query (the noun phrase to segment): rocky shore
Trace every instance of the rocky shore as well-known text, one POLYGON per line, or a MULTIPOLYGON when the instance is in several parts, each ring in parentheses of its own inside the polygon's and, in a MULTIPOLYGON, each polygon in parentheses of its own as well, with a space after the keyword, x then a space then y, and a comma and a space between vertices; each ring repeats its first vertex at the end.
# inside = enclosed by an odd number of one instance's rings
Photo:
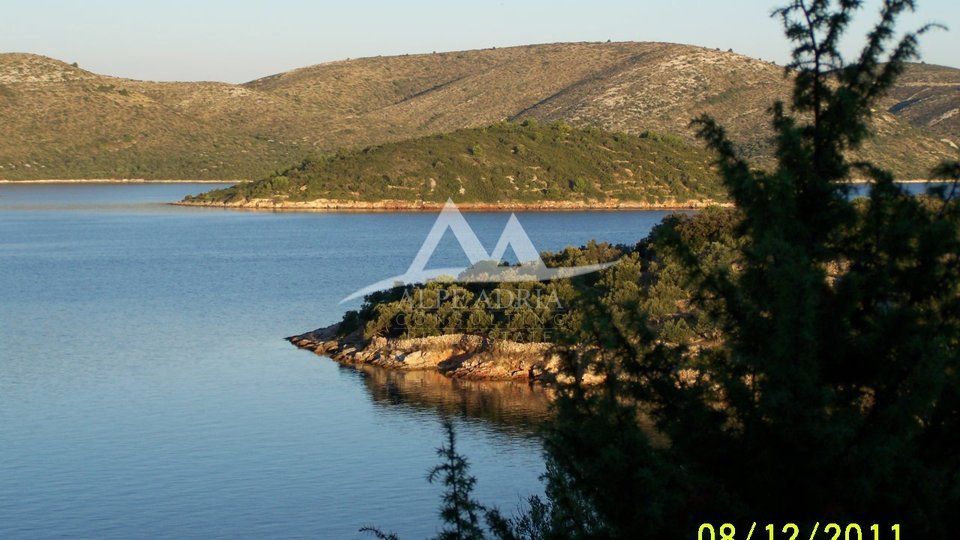
POLYGON ((297 347, 310 350, 344 364, 355 365, 368 365, 400 370, 432 370, 448 377, 466 379, 540 381, 548 383, 556 381, 561 359, 549 343, 524 343, 502 340, 492 340, 481 336, 462 334, 452 334, 422 338, 392 339, 381 337, 364 340, 360 330, 338 337, 339 323, 325 328, 285 338, 297 347))
MULTIPOLYGON (((310 201, 292 201, 268 199, 245 199, 231 202, 217 202, 192 200, 173 203, 182 206, 190 206, 269 211, 440 211, 446 203, 420 200, 415 201, 395 200, 369 201, 326 199, 310 201)), ((608 200, 602 201, 541 201, 533 203, 517 202, 500 202, 490 203, 458 202, 457 207, 462 211, 546 211, 583 210, 682 210, 701 209, 710 206, 729 206, 729 203, 722 203, 709 199, 676 201, 671 200, 655 203, 635 201, 608 200)))

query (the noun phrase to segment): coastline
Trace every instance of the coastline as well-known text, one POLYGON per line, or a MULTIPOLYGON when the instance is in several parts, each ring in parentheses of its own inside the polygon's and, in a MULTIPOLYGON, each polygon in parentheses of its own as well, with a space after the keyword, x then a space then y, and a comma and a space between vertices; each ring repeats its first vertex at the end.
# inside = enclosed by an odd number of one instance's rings
MULTIPOLYGON (((440 211, 446 202, 389 200, 372 202, 368 201, 351 201, 328 199, 300 202, 276 201, 268 199, 252 199, 231 203, 192 201, 183 201, 168 203, 173 205, 255 211, 278 212, 369 212, 373 211, 400 212, 440 211)), ((544 201, 536 203, 506 202, 484 203, 467 202, 457 203, 459 211, 487 212, 506 211, 554 211, 625 210, 697 210, 712 206, 730 207, 732 203, 703 199, 682 202, 668 201, 661 203, 650 203, 635 201, 544 201)))
MULTIPOLYGON (((114 184, 184 183, 197 184, 235 184, 247 181, 240 179, 156 179, 132 178, 81 178, 79 179, 26 179, 22 180, 0 179, 0 184, 114 184)), ((935 183, 943 182, 943 180, 933 179, 907 179, 903 180, 896 180, 896 183, 912 184, 935 183)), ((853 184, 870 184, 873 180, 865 179, 853 179, 844 183, 853 184)), ((227 203, 209 203, 214 206, 227 203)), ((632 204, 626 200, 623 204, 632 204)))
MULTIPOLYGON (((434 212, 442 210, 446 202, 418 200, 414 201, 394 199, 390 200, 369 201, 334 199, 319 199, 311 201, 295 201, 258 198, 227 202, 187 200, 168 203, 172 205, 237 210, 268 212, 434 212)), ((669 211, 700 210, 711 206, 732 207, 734 203, 705 198, 682 201, 672 200, 651 202, 611 199, 607 200, 516 202, 507 201, 485 202, 457 202, 459 211, 472 212, 525 211, 621 211, 660 210, 669 211)), ((935 179, 910 179, 896 182, 904 184, 916 184, 939 183, 935 179)), ((844 182, 849 185, 868 185, 872 180, 857 179, 844 182)))
POLYGON ((14 180, 0 179, 0 184, 236 184, 242 182, 242 180, 208 180, 162 179, 46 179, 14 180))
MULTIPOLYGON (((944 182, 943 180, 935 179, 905 179, 903 180, 895 180, 894 183, 901 184, 915 184, 938 183, 944 182)), ((874 181, 870 179, 853 179, 842 183, 851 184, 864 185, 873 183, 874 181)))
MULTIPOLYGON (((560 374, 560 357, 552 343, 526 343, 504 340, 493 340, 482 336, 466 334, 448 334, 418 338, 394 338, 374 337, 366 341, 359 329, 341 337, 338 324, 284 338, 295 346, 329 358, 341 364, 357 366, 366 365, 401 371, 431 371, 452 379, 503 381, 508 380, 536 383, 553 384, 564 378, 560 374)), ((585 384, 598 384, 602 379, 595 375, 584 375, 585 384)))

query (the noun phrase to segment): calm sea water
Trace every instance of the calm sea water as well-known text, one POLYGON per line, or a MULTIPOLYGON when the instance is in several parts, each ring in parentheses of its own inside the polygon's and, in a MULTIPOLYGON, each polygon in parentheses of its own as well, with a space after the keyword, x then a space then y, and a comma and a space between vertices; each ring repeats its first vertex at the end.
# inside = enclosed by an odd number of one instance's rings
MULTIPOLYGON (((0 185, 0 538, 353 538, 362 525, 374 524, 412 539, 435 533, 439 489, 424 480, 441 439, 441 416, 454 414, 462 448, 479 479, 477 494, 482 501, 511 510, 525 496, 541 492, 541 445, 533 427, 545 413, 546 396, 523 385, 455 382, 429 373, 402 373, 351 369, 291 346, 281 338, 335 322, 346 308, 338 300, 366 284, 404 272, 436 218, 434 214, 279 214, 179 208, 163 204, 214 187, 209 185, 0 185)), ((538 249, 554 250, 596 239, 634 243, 662 218, 665 212, 518 213, 520 221, 538 249)), ((509 213, 466 214, 487 249, 495 245, 509 213)), ((438 267, 466 264, 453 238, 447 237, 433 261, 438 267)))
MULTIPOLYGON (((899 185, 908 193, 915 195, 926 193, 928 189, 935 187, 949 187, 949 183, 939 182, 930 182, 928 183, 918 182, 912 183, 904 183, 899 185)), ((865 196, 869 194, 870 186, 869 184, 856 184, 851 187, 851 195, 855 196, 865 196)))

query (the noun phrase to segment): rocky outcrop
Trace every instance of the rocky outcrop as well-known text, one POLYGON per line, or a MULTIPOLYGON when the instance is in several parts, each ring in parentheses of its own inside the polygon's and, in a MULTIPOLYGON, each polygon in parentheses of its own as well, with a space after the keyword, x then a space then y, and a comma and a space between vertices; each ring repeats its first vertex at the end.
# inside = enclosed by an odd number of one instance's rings
POLYGON ((294 345, 329 357, 338 362, 355 365, 368 365, 401 370, 434 370, 448 377, 467 379, 516 380, 550 382, 557 381, 560 359, 550 343, 522 343, 504 340, 492 340, 482 336, 462 334, 451 334, 421 338, 391 339, 379 337, 364 341, 361 330, 339 336, 339 323, 331 326, 287 338, 294 345))

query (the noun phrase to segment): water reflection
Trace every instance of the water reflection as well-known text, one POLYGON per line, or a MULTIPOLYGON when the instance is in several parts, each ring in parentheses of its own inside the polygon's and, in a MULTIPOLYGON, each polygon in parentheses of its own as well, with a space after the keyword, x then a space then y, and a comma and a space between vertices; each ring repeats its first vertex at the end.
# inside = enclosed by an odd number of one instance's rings
POLYGON ((401 371, 366 365, 352 366, 341 365, 341 370, 355 374, 360 377, 375 404, 397 407, 407 407, 418 410, 434 411, 442 415, 457 415, 485 420, 494 428, 529 433, 534 433, 550 415, 551 390, 538 386, 531 386, 524 382, 506 381, 476 381, 449 378, 435 371, 401 371))

